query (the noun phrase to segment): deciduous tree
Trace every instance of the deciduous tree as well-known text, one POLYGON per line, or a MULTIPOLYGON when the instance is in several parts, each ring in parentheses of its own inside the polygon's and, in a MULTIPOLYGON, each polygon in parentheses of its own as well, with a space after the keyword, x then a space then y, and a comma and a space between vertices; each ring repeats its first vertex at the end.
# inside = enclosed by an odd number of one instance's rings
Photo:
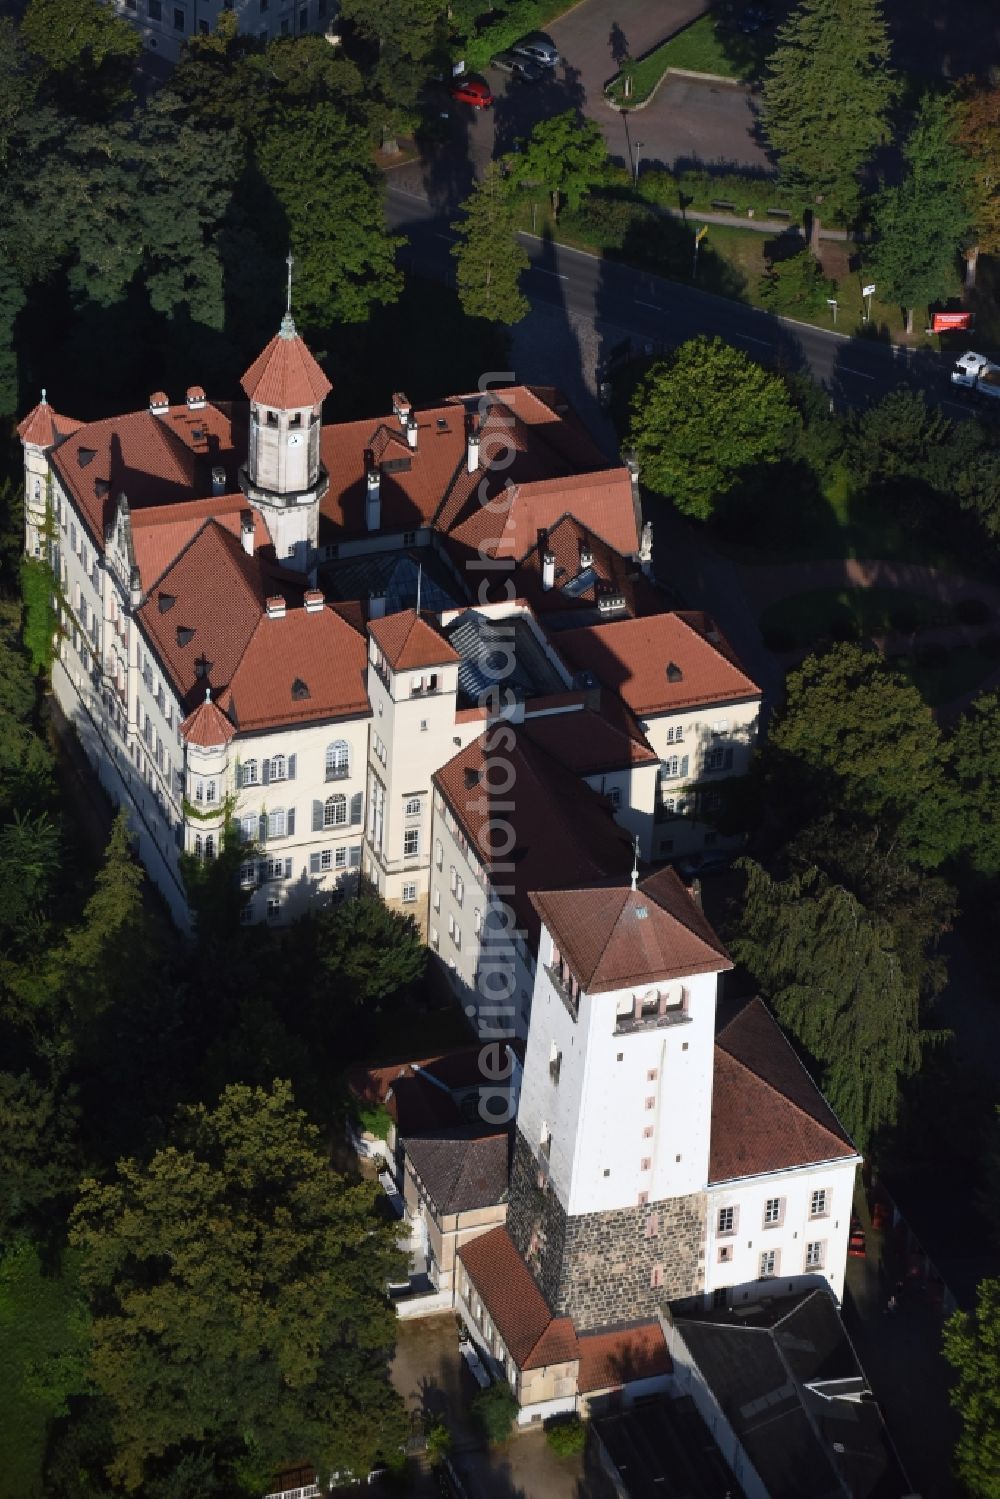
POLYGON ((85 113, 118 105, 130 96, 130 78, 143 46, 138 32, 100 0, 30 0, 19 28, 25 47, 38 58, 53 77, 63 98, 73 109, 85 113))
POLYGON ((975 872, 988 879, 1000 875, 1000 693, 994 692, 975 698, 952 732, 950 759, 965 806, 965 827, 964 852, 975 872))
POLYGON ((950 1392, 950 1401, 960 1414, 962 1431, 955 1449, 955 1468, 966 1492, 975 1499, 1000 1499, 1000 1279, 986 1279, 979 1284, 975 1312, 956 1311, 945 1325, 943 1339, 944 1356, 956 1373, 957 1379, 950 1392))
POLYGON ((786 705, 772 727, 769 743, 774 772, 786 777, 784 795, 801 807, 839 806, 856 816, 875 820, 889 839, 896 838, 902 857, 923 869, 936 869, 957 850, 962 836, 960 796, 947 775, 945 745, 932 713, 918 691, 877 654, 852 644, 838 644, 825 654, 811 656, 788 677, 786 705))
POLYGON ((912 331, 914 308, 948 297, 956 288, 956 270, 959 254, 968 239, 972 217, 968 196, 969 168, 954 141, 955 103, 952 96, 925 95, 904 150, 905 169, 900 182, 879 192, 872 205, 872 217, 878 236, 865 258, 882 296, 898 301, 907 311, 907 331, 912 331))
POLYGON ((494 162, 489 165, 483 177, 461 207, 465 217, 452 225, 461 238, 452 251, 458 260, 457 277, 459 296, 464 311, 469 315, 507 324, 519 322, 528 311, 529 303, 520 288, 520 277, 529 264, 527 255, 516 237, 515 208, 510 186, 504 178, 500 165, 494 162))
POLYGON ((314 1462, 324 1482, 335 1471, 364 1475, 382 1455, 396 1453, 405 1435, 402 1406, 386 1378, 396 1322, 384 1285, 399 1270, 395 1225, 378 1219, 372 1183, 350 1183, 331 1172, 316 1131, 295 1107, 288 1083, 275 1082, 271 1090, 227 1087, 216 1108, 195 1107, 183 1113, 174 1142, 147 1163, 123 1159, 112 1182, 85 1181, 72 1219, 71 1240, 84 1251, 83 1281, 94 1311, 92 1376, 113 1407, 111 1477, 129 1493, 143 1488, 149 1470, 207 1450, 240 1487, 262 1489, 290 1456, 314 1462))
POLYGON ((829 211, 849 216, 857 209, 861 172, 888 133, 888 113, 896 87, 889 68, 890 42, 880 0, 802 0, 777 33, 777 44, 770 58, 763 93, 763 122, 766 135, 780 162, 783 175, 808 193, 816 206, 813 223, 813 245, 818 245, 819 217, 829 211))
POLYGON ((993 81, 985 84, 973 78, 963 81, 958 92, 954 138, 971 165, 967 190, 975 236, 974 243, 966 246, 967 270, 967 285, 974 285, 977 258, 980 252, 995 254, 1000 250, 1000 117, 1000 85, 993 81))
POLYGON ((540 182, 551 194, 553 213, 557 217, 563 200, 573 209, 578 208, 587 194, 607 178, 609 163, 606 146, 599 127, 593 120, 582 120, 575 110, 569 110, 539 122, 534 128, 523 152, 513 162, 510 179, 516 182, 540 182))
POLYGON ((798 419, 783 381, 722 340, 700 337, 683 344, 669 360, 655 366, 640 385, 633 400, 629 442, 637 455, 642 480, 649 488, 669 498, 682 513, 704 520, 712 515, 719 499, 761 468, 779 461, 788 451, 798 419))
POLYGON ((864 1147, 878 1129, 895 1121, 900 1079, 918 1071, 921 1062, 920 987, 906 974, 891 923, 867 909, 854 895, 813 868, 779 882, 748 859, 745 900, 732 950, 754 976, 779 1019, 817 1066, 819 1083, 856 1143, 864 1147))

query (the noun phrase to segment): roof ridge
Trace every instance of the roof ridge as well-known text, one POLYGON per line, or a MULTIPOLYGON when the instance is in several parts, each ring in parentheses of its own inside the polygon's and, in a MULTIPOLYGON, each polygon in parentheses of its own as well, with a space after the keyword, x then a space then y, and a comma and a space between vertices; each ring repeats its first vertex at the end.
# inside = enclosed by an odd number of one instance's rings
MULTIPOLYGON (((715 1044, 737 1065, 767 1088, 776 1096, 792 1107, 803 1117, 809 1120, 832 1138, 838 1138, 833 1130, 772 1082, 766 1078, 724 1045, 721 1038, 725 1033, 746 1011, 747 1006, 732 1019, 720 1034, 715 1037, 715 1044)), ((856 1150, 853 1142, 816 1083, 788 1041, 781 1027, 774 1021, 779 1036, 800 1067, 811 1087, 818 1093, 843 1133, 840 1143, 848 1143, 856 1150)), ((757 1003, 763 1004, 759 997, 755 997, 757 1003)), ((764 1006, 769 1019, 773 1019, 764 1006)))

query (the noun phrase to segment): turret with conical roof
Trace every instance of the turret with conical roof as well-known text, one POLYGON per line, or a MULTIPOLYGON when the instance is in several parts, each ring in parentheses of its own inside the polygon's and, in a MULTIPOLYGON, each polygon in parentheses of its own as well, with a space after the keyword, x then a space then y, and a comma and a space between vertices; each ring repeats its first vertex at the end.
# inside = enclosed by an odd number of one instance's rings
POLYGON ((332 387, 324 372, 298 334, 289 308, 285 313, 279 331, 244 375, 241 383, 250 401, 250 423, 247 462, 241 473, 241 485, 250 502, 265 514, 279 560, 306 573, 313 564, 317 533, 319 502, 329 483, 320 460, 321 403, 332 387))

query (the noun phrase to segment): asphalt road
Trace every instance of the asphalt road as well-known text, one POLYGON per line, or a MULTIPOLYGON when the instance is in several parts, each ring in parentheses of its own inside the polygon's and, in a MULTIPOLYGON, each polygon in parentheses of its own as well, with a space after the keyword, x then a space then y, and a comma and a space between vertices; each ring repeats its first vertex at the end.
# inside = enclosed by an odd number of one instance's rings
MULTIPOLYGON (((850 337, 773 316, 765 311, 527 235, 521 237, 532 263, 524 278, 524 291, 533 304, 557 308, 602 330, 601 359, 625 336, 652 346, 650 352, 678 344, 698 334, 717 335, 762 361, 780 365, 784 370, 806 370, 842 405, 867 404, 903 383, 921 387, 952 415, 967 413, 968 406, 950 395, 946 358, 925 350, 903 349, 877 339, 850 337)), ((390 227, 409 236, 409 267, 428 278, 454 281, 454 262, 449 250, 456 239, 448 221, 419 194, 390 185, 386 212, 390 227)))

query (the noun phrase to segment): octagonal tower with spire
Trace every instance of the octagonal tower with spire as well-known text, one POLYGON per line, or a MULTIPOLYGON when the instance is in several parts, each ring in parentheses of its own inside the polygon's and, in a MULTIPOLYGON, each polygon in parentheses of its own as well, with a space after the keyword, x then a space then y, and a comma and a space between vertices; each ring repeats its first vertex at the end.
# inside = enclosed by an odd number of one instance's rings
POLYGON ((332 385, 296 330, 289 305, 278 332, 244 376, 241 383, 251 403, 247 461, 240 474, 240 484, 250 503, 264 514, 275 546, 276 557, 285 565, 306 573, 315 565, 319 504, 330 482, 320 460, 321 406, 332 385))

